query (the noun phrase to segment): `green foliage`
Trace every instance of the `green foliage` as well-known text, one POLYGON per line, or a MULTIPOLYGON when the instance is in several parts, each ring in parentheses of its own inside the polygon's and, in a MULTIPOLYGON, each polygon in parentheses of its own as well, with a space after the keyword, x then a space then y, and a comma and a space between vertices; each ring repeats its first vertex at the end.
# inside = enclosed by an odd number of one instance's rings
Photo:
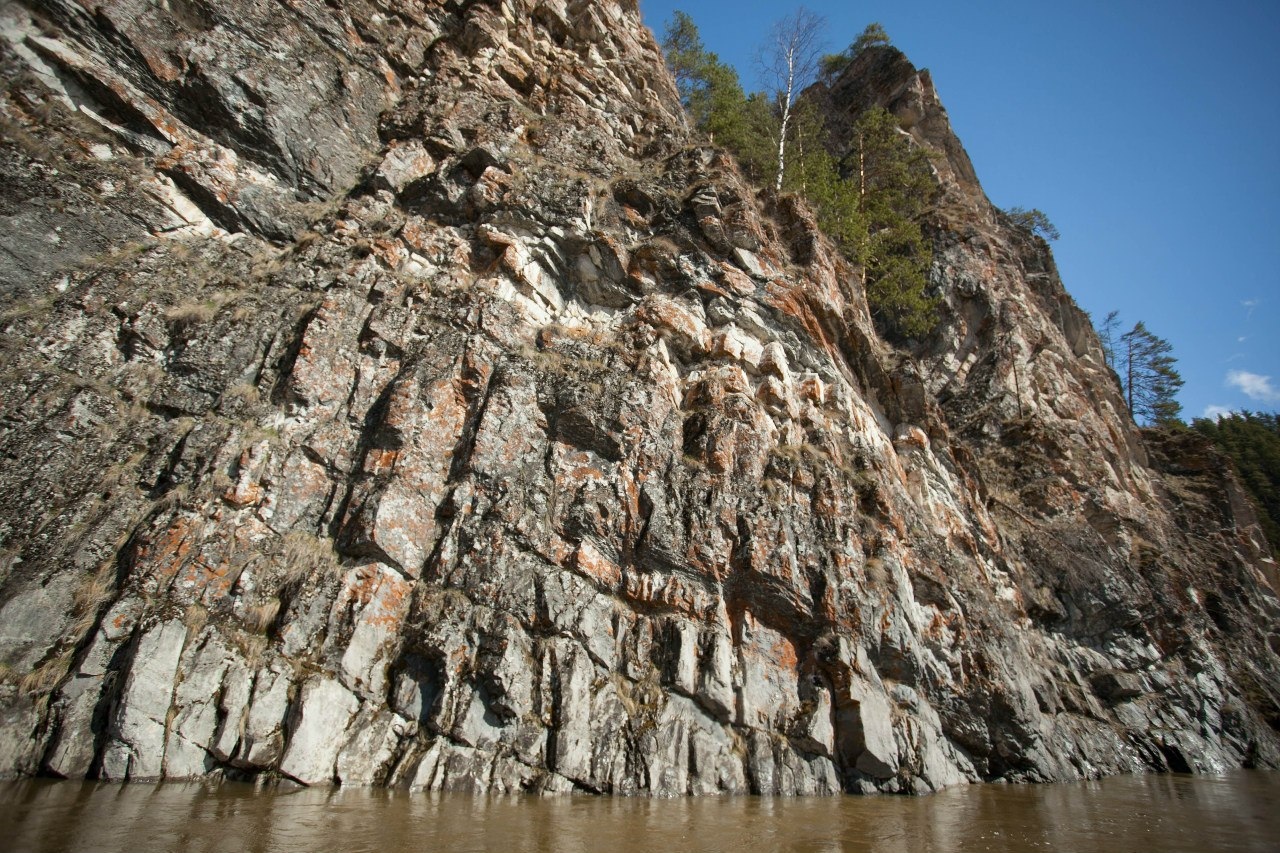
POLYGON ((691 95, 701 86, 706 61, 711 54, 706 51, 695 23, 687 13, 676 9, 672 19, 667 22, 661 44, 666 64, 676 82, 677 88, 685 108, 689 111, 691 95))
POLYGON ((1114 355, 1117 370, 1128 407, 1133 418, 1137 423, 1167 426, 1180 424, 1181 406, 1175 398, 1184 381, 1174 366, 1176 359, 1171 355, 1172 347, 1167 341, 1152 334, 1140 320, 1131 330, 1120 336, 1114 355))
MULTIPOLYGON (((803 196, 815 209, 820 227, 850 258, 864 266, 863 282, 872 314, 881 332, 896 338, 916 338, 928 333, 936 323, 937 302, 926 295, 931 249, 921 230, 920 219, 937 192, 928 156, 901 131, 896 117, 884 109, 871 109, 855 123, 851 153, 840 163, 829 153, 826 121, 818 104, 802 99, 795 103, 784 123, 781 102, 762 93, 745 95, 736 72, 703 47, 695 25, 686 13, 676 12, 661 42, 692 123, 714 142, 735 154, 747 175, 759 185, 774 185, 803 196), (786 160, 780 163, 779 140, 785 128, 786 160)), ((848 54, 888 41, 879 25, 871 25, 849 48, 848 54)))
POLYGON ((819 61, 819 79, 823 82, 829 84, 836 79, 848 65, 850 60, 844 53, 822 55, 819 61))
POLYGON ((855 58, 868 48, 878 46, 888 46, 892 43, 880 22, 872 22, 866 26, 863 31, 851 45, 848 51, 852 58, 855 58))
POLYGON ((826 144, 827 132, 823 116, 814 103, 806 99, 796 103, 788 130, 788 144, 795 154, 786 164, 782 189, 787 192, 797 192, 813 202, 825 183, 839 180, 837 164, 828 151, 826 144))
POLYGON ((920 218, 936 192, 927 155, 900 132, 897 119, 885 109, 871 109, 858 120, 853 130, 853 149, 841 165, 826 148, 827 131, 822 114, 813 102, 801 101, 791 124, 791 156, 784 175, 783 189, 803 195, 815 209, 820 227, 850 258, 862 264, 868 301, 880 331, 895 337, 914 338, 928 333, 936 323, 936 301, 925 295, 932 250, 921 231, 920 218))
POLYGON ((937 192, 927 154, 900 132, 897 119, 885 109, 877 108, 868 111, 855 123, 851 149, 844 162, 843 171, 856 194, 866 230, 858 234, 851 253, 864 266, 868 300, 876 321, 887 334, 911 338, 928 333, 936 322, 936 301, 925 294, 932 251, 921 231, 920 218, 937 192))
POLYGON ((880 46, 891 46, 891 41, 880 22, 873 22, 842 52, 823 56, 820 61, 820 76, 824 81, 829 82, 839 75, 849 63, 868 48, 880 46))
POLYGON ((1216 447, 1232 459, 1244 485, 1254 500, 1259 511, 1260 521, 1274 554, 1280 557, 1280 418, 1276 414, 1252 413, 1245 411, 1214 420, 1202 418, 1193 419, 1192 428, 1210 439, 1216 447))
POLYGON ((1014 207, 1005 212, 1016 226, 1048 240, 1056 240, 1060 238, 1060 233, 1044 213, 1038 209, 1027 210, 1021 207, 1014 207))
POLYGON ((676 10, 672 20, 667 23, 662 42, 667 64, 676 80, 682 102, 693 126, 706 134, 712 142, 732 151, 738 158, 748 176, 757 181, 773 180, 776 171, 771 140, 776 139, 777 120, 766 97, 758 92, 746 97, 736 71, 719 60, 716 54, 705 49, 695 24, 686 13, 676 10))
POLYGON ((780 120, 769 98, 764 93, 756 92, 747 97, 731 123, 732 130, 724 135, 724 145, 734 153, 745 172, 757 185, 768 185, 776 180, 777 162, 775 141, 779 132, 780 120))

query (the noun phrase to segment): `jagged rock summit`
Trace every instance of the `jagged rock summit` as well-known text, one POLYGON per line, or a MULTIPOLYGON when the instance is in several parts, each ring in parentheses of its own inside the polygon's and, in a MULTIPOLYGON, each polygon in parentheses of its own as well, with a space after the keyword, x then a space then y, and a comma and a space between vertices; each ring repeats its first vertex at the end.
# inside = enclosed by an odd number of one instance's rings
POLYGON ((1280 763, 1275 577, 1249 506, 1222 461, 1193 437, 1138 433, 1128 419, 1089 322, 1064 292, 1044 242, 1015 228, 987 202, 927 78, 894 50, 868 51, 830 89, 838 110, 886 104, 938 158, 942 200, 930 218, 940 330, 910 356, 878 340, 854 269, 823 239, 802 201, 756 192, 724 154, 688 136, 670 77, 634 3, 168 0, 164 13, 142 0, 43 0, 4 7, 0 155, 3 417, 0 422, 0 773, 119 779, 231 778, 451 790, 642 794, 920 792, 977 780, 1056 780, 1163 769, 1204 771, 1280 763))

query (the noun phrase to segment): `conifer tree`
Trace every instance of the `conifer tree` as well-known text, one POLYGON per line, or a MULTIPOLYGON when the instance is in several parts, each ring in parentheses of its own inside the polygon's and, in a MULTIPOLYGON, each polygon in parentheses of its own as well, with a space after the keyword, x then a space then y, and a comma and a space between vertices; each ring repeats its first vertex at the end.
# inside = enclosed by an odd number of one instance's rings
MULTIPOLYGON (((900 130, 897 118, 884 109, 871 109, 856 122, 851 153, 841 163, 830 153, 825 119, 818 104, 800 98, 788 107, 786 94, 744 94, 736 72, 704 48, 694 22, 679 11, 667 25, 662 44, 692 124, 736 156, 745 173, 758 184, 803 195, 816 212, 820 226, 863 271, 862 281, 877 328, 891 336, 913 339, 929 332, 936 322, 936 302, 925 295, 931 250, 921 231, 920 218, 936 191, 927 155, 900 130)), ((882 43, 883 29, 870 27, 849 50, 863 42, 882 43)))
POLYGON ((1242 482, 1253 498, 1259 512, 1260 520, 1274 554, 1280 557, 1280 420, 1275 413, 1253 413, 1245 411, 1214 419, 1198 418, 1192 421, 1192 428, 1212 440, 1216 447, 1228 455, 1235 464, 1242 482))
POLYGON ((926 295, 927 277, 932 252, 922 233, 919 220, 936 192, 927 155, 900 132, 897 118, 882 108, 873 108, 860 117, 854 126, 851 150, 844 160, 843 172, 856 195, 861 216, 853 254, 864 266, 864 281, 873 315, 886 332, 914 338, 930 331, 935 323, 936 302, 926 295))
POLYGON ((1117 353, 1118 369, 1129 411, 1138 423, 1167 426, 1180 423, 1181 406, 1175 398, 1184 381, 1174 367, 1176 360, 1171 354, 1173 348, 1168 342, 1151 333, 1140 320, 1131 330, 1120 337, 1120 347, 1117 353))
POLYGON ((705 80, 705 66, 710 56, 703 45, 697 26, 687 13, 677 10, 666 24, 661 45, 667 67, 672 74, 685 109, 691 111, 691 101, 694 93, 701 89, 705 80))
POLYGON ((889 46, 891 41, 883 27, 879 22, 872 22, 865 27, 863 31, 851 45, 848 50, 851 59, 856 57, 868 48, 876 46, 889 46))
POLYGON ((745 173, 758 185, 768 185, 776 182, 777 163, 773 146, 778 133, 779 119, 769 98, 762 92, 751 93, 740 105, 734 117, 733 131, 725 135, 725 144, 736 156, 745 173))
POLYGON ((880 22, 873 22, 842 52, 823 56, 820 62, 820 76, 826 82, 830 82, 861 53, 870 47, 883 46, 891 46, 891 41, 880 22))
POLYGON ((733 152, 749 177, 758 182, 775 180, 775 169, 770 153, 771 140, 776 138, 776 119, 766 97, 761 93, 745 96, 736 70, 720 61, 717 54, 706 50, 695 23, 685 12, 677 11, 666 25, 662 45, 668 66, 676 80, 681 99, 692 124, 707 135, 710 141, 733 152))
POLYGON ((1097 331, 1103 351, 1104 359, 1107 366, 1114 370, 1117 368, 1116 360, 1117 342, 1116 334, 1119 327, 1119 311, 1113 310, 1108 313, 1097 331))
POLYGON ((863 265, 862 280, 874 318, 882 332, 909 338, 924 335, 935 326, 936 302, 926 296, 931 250, 921 230, 920 218, 936 191, 927 156, 900 131, 897 118, 883 108, 867 111, 854 126, 852 151, 841 166, 826 148, 827 129, 819 107, 811 101, 798 102, 790 129, 793 154, 784 173, 783 189, 802 194, 815 210, 821 229, 852 259, 863 265))
POLYGON ((1028 210, 1021 207, 1014 207, 1005 212, 1016 226, 1030 232, 1047 240, 1054 241, 1060 238, 1059 231, 1042 211, 1035 208, 1028 210))

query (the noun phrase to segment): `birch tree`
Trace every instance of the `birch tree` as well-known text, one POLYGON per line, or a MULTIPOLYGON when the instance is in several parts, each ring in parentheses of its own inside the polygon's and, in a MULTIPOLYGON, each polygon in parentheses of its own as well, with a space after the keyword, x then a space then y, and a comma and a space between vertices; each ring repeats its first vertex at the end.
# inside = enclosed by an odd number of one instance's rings
POLYGON ((769 38, 758 57, 764 78, 771 89, 780 115, 777 149, 777 168, 774 190, 781 191, 786 168, 787 140, 796 101, 801 91, 816 78, 820 61, 825 20, 804 7, 800 7, 774 24, 769 38))

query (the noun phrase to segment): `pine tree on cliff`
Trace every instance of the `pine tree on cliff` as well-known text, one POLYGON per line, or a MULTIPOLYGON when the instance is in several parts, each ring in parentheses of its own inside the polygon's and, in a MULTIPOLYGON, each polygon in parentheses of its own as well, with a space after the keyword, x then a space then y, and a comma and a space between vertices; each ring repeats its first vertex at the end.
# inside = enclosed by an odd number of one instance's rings
POLYGON ((930 332, 935 322, 936 302, 926 295, 931 249, 921 231, 920 218, 936 192, 927 155, 900 131, 897 118, 882 108, 873 108, 862 115, 854 126, 851 152, 846 156, 842 171, 856 195, 861 218, 853 242, 853 255, 864 266, 864 282, 873 315, 882 329, 912 338, 930 332))
POLYGON ((1151 333, 1140 320, 1131 330, 1120 336, 1120 347, 1116 354, 1118 371, 1129 410, 1134 420, 1142 424, 1167 426, 1180 423, 1181 406, 1175 398, 1184 382, 1174 365, 1177 359, 1171 355, 1172 347, 1168 342, 1151 333))
POLYGON ((823 56, 820 62, 820 75, 824 82, 831 82, 861 53, 871 47, 892 45, 890 39, 880 22, 873 22, 842 52, 823 56))
POLYGON ((736 70, 720 61, 717 54, 706 50, 696 25, 688 14, 677 10, 665 28, 662 45, 667 65, 676 81, 681 100, 693 126, 707 135, 711 142, 733 152, 749 177, 758 182, 775 179, 768 140, 774 137, 776 120, 764 94, 745 95, 736 70))
POLYGON ((1117 345, 1117 332, 1119 328, 1119 311, 1113 310, 1107 314, 1102 323, 1097 329, 1106 365, 1113 370, 1117 369, 1116 359, 1117 345))
POLYGON ((788 133, 791 153, 781 176, 783 190, 800 193, 815 210, 820 227, 849 258, 862 265, 862 281, 872 315, 882 333, 901 338, 917 338, 931 331, 936 322, 937 301, 927 296, 928 272, 933 254, 920 226, 921 217, 936 192, 927 155, 900 131, 898 121, 889 111, 876 108, 865 113, 854 126, 853 149, 841 165, 830 153, 825 144, 828 134, 823 116, 815 103, 803 100, 796 104, 788 133))
POLYGON ((692 112, 691 104, 692 94, 701 87, 704 65, 708 56, 695 23, 687 13, 677 10, 666 24, 661 45, 667 67, 674 79, 685 110, 692 112))
POLYGON ((1054 241, 1060 239, 1060 233, 1045 213, 1037 208, 1027 209, 1017 206, 1005 211, 1015 226, 1050 241, 1054 241))

